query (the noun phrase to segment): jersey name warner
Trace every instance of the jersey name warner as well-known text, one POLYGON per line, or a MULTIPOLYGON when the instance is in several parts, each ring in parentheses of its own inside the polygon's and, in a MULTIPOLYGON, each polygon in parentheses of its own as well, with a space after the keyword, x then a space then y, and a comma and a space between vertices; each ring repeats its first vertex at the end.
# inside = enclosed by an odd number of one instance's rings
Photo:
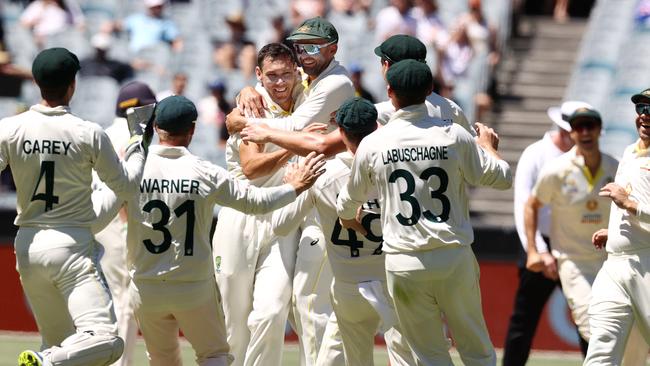
POLYGON ((191 179, 175 179, 171 180, 165 179, 146 179, 146 178, 141 181, 140 188, 140 193, 180 193, 199 194, 199 181, 191 179))
POLYGON ((427 160, 448 160, 448 146, 430 146, 428 147, 412 147, 392 149, 388 150, 384 153, 382 153, 382 160, 384 165, 391 163, 427 160))

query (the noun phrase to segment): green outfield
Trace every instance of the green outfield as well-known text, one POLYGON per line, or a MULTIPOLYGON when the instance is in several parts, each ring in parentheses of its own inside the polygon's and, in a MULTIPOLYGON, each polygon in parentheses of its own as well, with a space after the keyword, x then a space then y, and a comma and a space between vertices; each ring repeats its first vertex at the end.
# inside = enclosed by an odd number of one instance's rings
MULTIPOLYGON (((35 349, 39 347, 39 337, 34 334, 6 332, 0 334, 0 366, 15 366, 18 354, 23 350, 28 348, 35 349)), ((574 366, 581 365, 581 359, 579 354, 573 353, 541 352, 534 352, 528 364, 530 366, 574 366)), ((283 365, 288 366, 299 366, 297 344, 287 344, 283 358, 283 365)), ((147 366, 144 343, 141 339, 137 342, 134 359, 134 366, 147 366)), ((184 365, 191 365, 195 364, 192 350, 187 342, 183 341, 182 353, 183 357, 184 365)), ((388 365, 388 358, 384 347, 377 347, 375 350, 375 364, 382 366, 388 365)), ((454 353, 454 363, 457 365, 463 365, 458 356, 454 353)))

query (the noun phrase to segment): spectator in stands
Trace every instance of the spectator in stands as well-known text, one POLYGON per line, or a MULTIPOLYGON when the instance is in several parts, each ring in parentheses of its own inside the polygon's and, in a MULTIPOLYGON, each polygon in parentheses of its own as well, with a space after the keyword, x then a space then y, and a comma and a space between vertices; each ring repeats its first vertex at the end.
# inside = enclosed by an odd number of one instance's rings
POLYGON ((290 7, 292 28, 295 29, 307 19, 318 17, 325 17, 326 13, 327 5, 325 0, 291 0, 290 7))
POLYGON ((211 95, 205 97, 200 100, 197 106, 198 112, 198 122, 206 124, 211 124, 216 126, 221 129, 224 125, 226 116, 232 111, 231 104, 226 99, 226 86, 224 81, 220 79, 216 79, 207 85, 211 95))
POLYGON ((463 24, 459 24, 457 28, 453 30, 448 41, 440 47, 439 52, 438 73, 441 84, 441 95, 447 98, 453 99, 453 94, 454 88, 459 78, 466 77, 471 62, 474 56, 474 51, 467 32, 467 27, 463 24))
POLYGON ((82 28, 84 25, 84 17, 80 7, 74 0, 35 0, 26 7, 20 18, 21 24, 31 30, 38 48, 43 48, 45 40, 48 36, 63 32, 72 26, 76 26, 82 28))
POLYGON ((160 92, 156 94, 156 98, 159 102, 167 97, 174 95, 184 96, 185 90, 187 85, 188 77, 185 73, 181 72, 176 72, 172 78, 171 89, 165 90, 160 92))
POLYGON ((642 27, 646 27, 650 26, 650 0, 640 0, 637 4, 635 8, 634 18, 637 25, 642 27))
POLYGON ((569 19, 568 10, 569 0, 556 0, 553 14, 555 21, 562 23, 567 22, 569 19))
POLYGON ((91 57, 83 59, 81 62, 80 76, 103 76, 113 78, 116 82, 120 84, 129 79, 133 78, 134 71, 131 65, 109 58, 108 55, 112 41, 111 36, 105 33, 99 33, 92 36, 91 43, 96 53, 91 57))
POLYGON ((285 18, 283 14, 277 14, 270 19, 270 29, 262 34, 260 36, 257 40, 258 49, 261 49, 264 45, 272 43, 284 43, 288 46, 290 46, 289 42, 285 39, 290 35, 291 30, 285 26, 285 18))
POLYGON ((331 10, 335 12, 344 13, 350 15, 360 12, 364 12, 368 13, 372 4, 373 0, 330 0, 330 4, 331 10))
POLYGON ((254 72, 256 63, 256 53, 255 44, 245 36, 246 31, 245 20, 242 12, 237 12, 226 17, 226 23, 230 30, 230 38, 224 42, 218 42, 215 51, 215 60, 218 66, 226 70, 239 69, 246 79, 252 76, 254 72))
POLYGON ((380 10, 376 17, 375 37, 377 42, 380 43, 394 35, 401 34, 415 36, 417 29, 417 21, 411 14, 412 4, 412 0, 390 0, 390 5, 380 10))
POLYGON ((170 44, 173 50, 177 52, 182 51, 183 43, 178 29, 172 20, 167 18, 163 15, 164 7, 166 0, 143 0, 147 9, 145 13, 138 13, 128 16, 123 23, 119 21, 110 24, 105 27, 107 30, 114 31, 127 30, 129 37, 129 49, 134 53, 162 42, 170 44))
POLYGON ((496 65, 500 59, 500 54, 498 44, 497 31, 496 27, 488 23, 483 13, 481 0, 469 0, 468 5, 468 12, 460 16, 457 21, 458 25, 466 28, 467 34, 474 50, 478 54, 488 54, 488 63, 492 66, 496 65))
POLYGON ((11 97, 16 98, 21 96, 22 84, 24 80, 32 80, 33 78, 30 71, 12 63, 10 52, 4 51, 0 51, 0 97, 11 97))
POLYGON ((363 67, 359 64, 355 63, 349 66, 350 78, 352 81, 355 91, 355 96, 359 96, 370 101, 374 104, 375 103, 375 99, 371 93, 366 89, 364 87, 362 81, 363 71, 363 67))
POLYGON ((438 45, 446 42, 449 36, 446 28, 438 14, 438 6, 436 0, 415 0, 415 6, 412 11, 412 15, 416 20, 417 24, 416 31, 416 37, 426 45, 429 51, 434 50, 438 47, 438 45))

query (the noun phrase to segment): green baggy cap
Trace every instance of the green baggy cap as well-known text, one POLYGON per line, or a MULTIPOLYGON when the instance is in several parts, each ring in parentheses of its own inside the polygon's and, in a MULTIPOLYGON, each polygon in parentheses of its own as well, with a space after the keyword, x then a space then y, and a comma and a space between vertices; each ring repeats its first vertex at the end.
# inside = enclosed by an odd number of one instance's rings
POLYGON ((305 20, 298 28, 293 31, 287 39, 293 41, 320 39, 324 39, 330 42, 338 41, 339 38, 338 33, 334 26, 326 19, 320 17, 316 17, 305 20))
POLYGON ((338 109, 335 118, 337 124, 345 130, 353 132, 362 132, 374 130, 377 126, 377 119, 378 113, 374 105, 369 101, 361 97, 354 97, 346 100, 338 109))
POLYGON ((186 129, 196 121, 198 116, 196 108, 192 102, 184 96, 174 95, 164 99, 157 104, 154 115, 156 125, 161 129, 170 132, 179 132, 186 129))
POLYGON ((79 60, 75 54, 64 48, 52 48, 41 51, 36 57, 32 65, 32 74, 37 84, 42 87, 54 87, 67 85, 74 79, 77 72, 80 68, 79 60))
POLYGON ((392 89, 400 94, 407 95, 428 95, 431 90, 433 82, 433 77, 430 69, 426 64, 412 59, 408 59, 397 62, 388 69, 386 76, 388 83, 392 89))
POLYGON ((574 113, 569 116, 568 115, 568 120, 569 124, 570 124, 578 118, 588 118, 596 120, 600 123, 602 121, 600 113, 594 109, 586 107, 582 107, 577 109, 574 113))
POLYGON ((425 46, 421 41, 414 37, 407 35, 399 34, 401 35, 394 35, 387 39, 374 49, 374 53, 378 56, 384 58, 393 63, 395 63, 407 59, 413 59, 421 62, 425 62, 427 51, 425 46))

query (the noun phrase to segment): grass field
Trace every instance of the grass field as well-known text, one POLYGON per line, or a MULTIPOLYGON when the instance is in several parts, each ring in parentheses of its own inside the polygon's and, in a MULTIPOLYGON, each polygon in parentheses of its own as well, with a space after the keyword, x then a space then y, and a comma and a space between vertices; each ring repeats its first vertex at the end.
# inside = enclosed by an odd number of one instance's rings
MULTIPOLYGON (((35 334, 31 334, 6 332, 0 334, 0 366, 15 366, 18 354, 23 350, 28 349, 38 349, 40 342, 40 338, 35 334)), ((579 354, 575 353, 539 352, 533 352, 528 364, 530 366, 576 366, 581 365, 581 359, 579 354)), ((282 361, 284 366, 298 366, 298 349, 296 344, 286 344, 282 361)), ((140 338, 136 346, 134 361, 134 366, 145 366, 148 364, 146 359, 144 343, 140 338)), ((388 365, 388 359, 385 348, 377 347, 375 350, 375 365, 383 366, 388 365)), ((195 365, 193 353, 188 343, 183 340, 183 357, 184 365, 195 365)), ((453 353, 454 363, 457 365, 463 365, 456 353, 453 353)))

